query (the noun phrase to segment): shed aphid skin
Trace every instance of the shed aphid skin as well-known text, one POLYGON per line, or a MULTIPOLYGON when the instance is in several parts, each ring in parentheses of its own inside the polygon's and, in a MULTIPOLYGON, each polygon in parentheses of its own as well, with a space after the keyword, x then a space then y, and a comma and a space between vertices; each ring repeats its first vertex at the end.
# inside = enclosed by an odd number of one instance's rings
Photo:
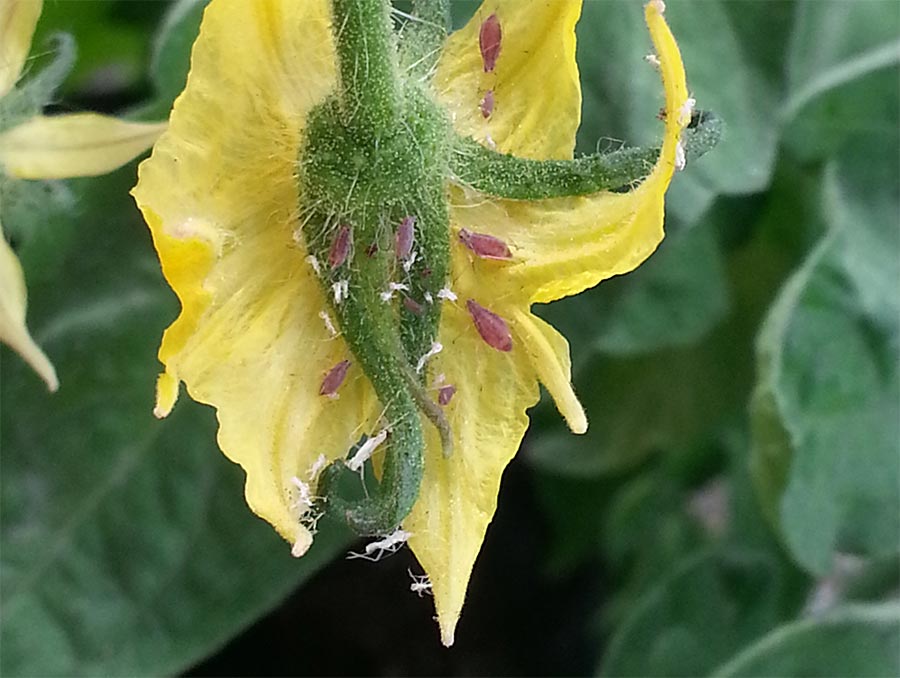
POLYGON ((659 58, 656 54, 650 53, 652 54, 647 54, 644 58, 645 61, 650 64, 656 69, 659 70, 660 66, 661 66, 659 58))
POLYGON ((351 228, 347 225, 341 225, 338 229, 332 242, 328 257, 328 262, 332 270, 343 265, 346 261, 350 253, 351 247, 351 228))
POLYGON ((677 171, 683 171, 686 165, 686 155, 683 142, 679 140, 676 145, 675 151, 674 166, 677 171))
POLYGON ((489 17, 482 22, 479 33, 479 46, 483 63, 483 68, 485 73, 490 73, 494 71, 500 53, 502 33, 500 23, 496 13, 492 13, 489 17))
POLYGON ((410 258, 415 238, 415 232, 416 216, 408 216, 403 218, 401 222, 398 226, 395 235, 395 254, 399 260, 404 261, 410 258))
POLYGON ((325 396, 334 399, 338 397, 337 391, 344 382, 348 370, 351 365, 351 361, 347 360, 343 360, 329 370, 322 382, 319 391, 319 395, 325 396))
POLYGON ((321 310, 318 315, 323 322, 331 338, 336 338, 338 334, 337 330, 329 314, 325 310, 321 310))
POLYGON ((340 305, 347 297, 349 293, 349 281, 345 279, 336 282, 332 284, 332 291, 335 305, 340 305))
POLYGON ((375 436, 369 438, 360 445, 358 449, 351 459, 345 462, 347 467, 354 472, 359 472, 381 444, 387 439, 389 432, 389 428, 385 428, 375 436))
POLYGON ((490 118, 494 110, 495 100, 493 89, 489 89, 482 98, 479 105, 480 112, 485 119, 490 118))
POLYGON ((408 540, 413 534, 398 527, 395 531, 385 536, 381 539, 371 542, 366 545, 363 553, 349 552, 346 559, 363 559, 372 562, 378 562, 387 554, 392 554, 399 550, 408 540))
POLYGON ((321 472, 328 464, 328 459, 324 454, 320 454, 311 466, 307 474, 311 482, 316 480, 321 472))
POLYGON ((474 300, 468 299, 466 305, 476 329, 483 340, 491 347, 502 352, 509 352, 513 348, 511 332, 507 323, 504 319, 479 304, 474 300))
POLYGON ((442 406, 448 406, 457 390, 454 385, 447 385, 441 387, 438 392, 438 403, 442 406))
POLYGON ((317 276, 321 276, 321 267, 319 262, 317 258, 313 255, 308 255, 305 260, 310 264, 314 271, 317 276))
POLYGON ((311 491, 310 485, 297 477, 295 476, 290 478, 290 482, 297 488, 299 493, 298 500, 294 505, 296 507, 304 506, 311 508, 314 503, 314 498, 311 491))
POLYGON ((436 293, 438 298, 441 299, 453 302, 458 299, 457 295, 448 287, 444 287, 436 293))
POLYGON ((479 258, 495 260, 508 260, 512 259, 512 254, 507 244, 498 238, 490 235, 471 232, 467 229, 461 228, 458 235, 460 241, 479 258))
POLYGON ((424 594, 431 594, 432 586, 430 579, 427 574, 419 575, 414 574, 411 570, 408 569, 408 573, 412 581, 410 585, 410 590, 415 593, 420 597, 424 594))
POLYGON ((405 273, 409 273, 418 258, 418 251, 413 250, 407 259, 403 262, 402 267, 405 273))
POLYGON ((428 360, 439 353, 443 350, 443 346, 441 343, 434 341, 430 348, 418 361, 416 367, 416 373, 421 374, 424 367, 428 360))
POLYGON ((396 292, 400 291, 407 292, 409 291, 409 286, 403 283, 389 282, 388 289, 380 293, 381 300, 386 303, 392 300, 396 292))

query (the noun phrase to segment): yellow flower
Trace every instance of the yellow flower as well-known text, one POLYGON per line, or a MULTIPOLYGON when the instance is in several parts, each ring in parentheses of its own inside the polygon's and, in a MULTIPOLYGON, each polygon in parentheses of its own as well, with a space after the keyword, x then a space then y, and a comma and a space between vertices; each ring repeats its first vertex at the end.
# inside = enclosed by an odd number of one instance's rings
MULTIPOLYGON (((24 69, 36 25, 42 9, 42 0, 0 0, 0 189, 8 179, 56 179, 100 175, 114 170, 149 148, 165 127, 165 123, 132 123, 105 116, 88 113, 54 116, 30 115, 23 120, 9 119, 5 104, 15 105, 16 85, 24 69)), ((58 380, 53 366, 28 333, 25 321, 27 298, 24 277, 19 261, 5 239, 0 224, 0 340, 17 352, 44 380, 51 391, 57 390, 58 380)), ((0 205, 4 198, 0 190, 0 205)))
MULTIPOLYGON (((168 415, 183 380, 192 398, 218 409, 220 449, 247 472, 246 502, 302 554, 311 542, 295 480, 307 478, 318 457, 343 458, 362 433, 378 432, 382 407, 366 374, 351 364, 337 399, 321 396, 324 375, 350 356, 346 343, 331 330, 330 305, 299 232, 305 205, 298 205, 298 160, 309 112, 335 90, 337 77, 329 8, 326 0, 214 0, 207 10, 194 50, 187 88, 175 105, 168 129, 140 168, 134 195, 150 227, 165 276, 183 304, 181 314, 166 331, 158 355, 165 368, 158 382, 156 416, 168 415)), ((678 160, 680 136, 691 115, 680 53, 662 17, 662 2, 652 0, 646 7, 646 21, 656 50, 665 93, 665 134, 658 160, 644 180, 629 191, 527 201, 495 199, 448 179, 451 231, 451 272, 437 339, 443 350, 427 356, 433 389, 450 384, 457 390, 444 409, 452 432, 454 453, 445 458, 436 427, 423 426, 427 441, 423 479, 417 503, 403 523, 411 548, 431 580, 443 643, 452 644, 469 577, 495 508, 502 471, 516 453, 543 382, 574 433, 584 433, 588 421, 571 385, 568 343, 558 332, 530 312, 531 305, 571 295, 638 266, 662 240, 664 195, 678 160), (509 247, 509 256, 480 257, 494 247, 509 247)), ((581 106, 574 31, 582 0, 486 0, 471 22, 448 39, 433 79, 433 96, 451 115, 456 132, 526 159, 571 159, 581 106), (488 68, 478 33, 492 14, 502 22, 502 47, 495 67, 488 68), (490 89, 496 105, 487 112, 484 97, 490 89)))

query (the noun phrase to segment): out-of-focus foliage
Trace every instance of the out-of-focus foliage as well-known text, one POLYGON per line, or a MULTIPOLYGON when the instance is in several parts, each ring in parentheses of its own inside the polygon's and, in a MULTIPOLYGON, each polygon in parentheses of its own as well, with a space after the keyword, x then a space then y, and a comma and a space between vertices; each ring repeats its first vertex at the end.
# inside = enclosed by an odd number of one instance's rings
MULTIPOLYGON (((578 297, 541 309, 571 340, 575 383, 592 425, 586 437, 571 436, 549 402, 538 406, 519 464, 528 466, 551 539, 546 549, 546 576, 560 578, 589 569, 602 584, 593 626, 581 630, 595 645, 594 667, 604 675, 897 675, 900 614, 897 607, 900 524, 900 170, 900 11, 893 0, 670 1, 667 16, 682 49, 697 106, 716 110, 729 124, 723 144, 674 178, 665 242, 646 266, 578 297)), ((160 274, 146 230, 126 193, 135 178, 133 165, 105 179, 34 185, 30 199, 4 200, 4 216, 30 283, 30 324, 60 372, 61 390, 53 396, 4 348, 2 355, 2 547, 1 668, 2 675, 159 674, 183 672, 277 603, 346 544, 344 535, 322 530, 314 554, 296 562, 267 526, 252 517, 241 498, 241 474, 216 452, 211 412, 184 399, 172 419, 157 423, 151 415, 158 337, 178 309, 160 274)), ((163 115, 182 86, 204 2, 90 2, 48 2, 38 40, 60 29, 74 34, 80 55, 61 106, 113 91, 142 119, 163 115)), ((616 2, 587 2, 578 31, 585 106, 579 148, 653 141, 659 102, 638 6, 616 2)), ((354 643, 353 609, 335 609, 354 643)), ((455 2, 457 25, 476 3, 455 2)), ((466 616, 454 652, 466 652, 466 616)), ((389 652, 402 658, 403 638, 389 652)), ((285 673, 303 672, 301 659, 285 673)))

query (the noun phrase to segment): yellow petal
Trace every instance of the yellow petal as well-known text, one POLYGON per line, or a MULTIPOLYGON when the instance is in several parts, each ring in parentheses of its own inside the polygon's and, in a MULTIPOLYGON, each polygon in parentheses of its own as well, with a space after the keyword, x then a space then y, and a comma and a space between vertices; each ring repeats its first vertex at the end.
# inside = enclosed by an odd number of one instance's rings
POLYGON ((528 354, 533 370, 547 389, 573 433, 582 434, 587 431, 587 419, 583 408, 574 392, 571 382, 571 363, 568 343, 564 337, 551 326, 539 318, 521 309, 514 309, 509 312, 510 317, 514 320, 517 342, 528 354))
POLYGON ((448 646, 453 645, 456 625, 462 608, 471 571, 496 507, 502 472, 516 452, 528 424, 526 410, 537 402, 540 393, 525 351, 516 345, 510 353, 501 353, 489 346, 479 337, 460 297, 459 305, 445 304, 439 337, 445 349, 433 359, 434 374, 444 373, 447 382, 458 389, 446 409, 454 437, 454 454, 448 459, 443 456, 439 439, 433 427, 426 425, 428 441, 423 482, 418 501, 403 526, 413 534, 408 543, 430 579, 443 643, 448 646))
POLYGON ((0 0, 0 98, 10 91, 18 79, 29 52, 35 27, 42 10, 42 0, 0 0))
POLYGON ((609 277, 631 271, 653 252, 663 237, 664 197, 673 173, 680 135, 690 118, 687 103, 688 96, 683 67, 677 46, 662 16, 659 1, 652 1, 646 7, 646 19, 659 59, 666 100, 665 136, 659 159, 651 173, 638 187, 627 193, 601 193, 585 197, 526 202, 491 200, 456 188, 452 194, 455 225, 500 237, 512 248, 515 260, 505 267, 495 283, 511 293, 523 289, 532 302, 547 302, 582 291, 609 277))
POLYGON ((56 391, 59 385, 55 369, 46 356, 34 342, 27 329, 25 322, 27 295, 23 273, 17 258, 4 237, 0 225, 0 340, 8 345, 24 359, 46 383, 49 391, 56 391))
POLYGON ((468 24, 449 38, 434 81, 441 102, 451 111, 456 129, 459 133, 489 144, 488 137, 504 152, 535 159, 564 159, 572 157, 581 111, 581 97, 579 75, 575 58, 575 25, 581 13, 582 0, 485 0, 468 24), (479 44, 479 33, 482 22, 494 13, 498 16, 502 33, 500 54, 494 72, 485 74, 479 44), (493 90, 495 103, 491 117, 486 120, 480 109, 481 99, 488 90, 493 90))
POLYGON ((27 179, 55 179, 101 175, 112 171, 125 164, 148 149, 165 129, 166 123, 146 123, 130 122, 107 116, 91 113, 81 113, 48 117, 36 116, 0 135, 0 163, 8 174, 27 179))
POLYGON ((335 82, 328 7, 324 0, 290 2, 271 0, 215 0, 207 9, 192 55, 192 67, 185 91, 176 102, 168 128, 140 169, 134 195, 151 229, 165 276, 183 304, 181 314, 166 332, 158 355, 167 368, 158 385, 157 415, 165 415, 174 403, 179 382, 184 381, 192 398, 218 408, 220 449, 247 471, 246 496, 251 508, 303 551, 310 536, 300 524, 294 476, 308 483, 308 469, 321 452, 329 458, 342 457, 363 432, 370 432, 377 401, 366 378, 353 366, 335 401, 317 394, 322 378, 334 364, 351 356, 342 340, 331 337, 320 314, 325 308, 323 293, 293 233, 299 228, 295 168, 306 112, 330 92, 335 82))

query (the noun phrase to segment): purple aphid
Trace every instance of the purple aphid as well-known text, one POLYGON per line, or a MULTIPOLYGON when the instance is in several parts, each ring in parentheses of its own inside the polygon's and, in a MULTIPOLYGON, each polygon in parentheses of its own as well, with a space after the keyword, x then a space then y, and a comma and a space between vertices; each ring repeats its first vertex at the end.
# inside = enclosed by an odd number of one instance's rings
POLYGON ((508 352, 512 350, 512 336, 507 322, 501 317, 485 308, 470 298, 466 303, 467 308, 473 320, 475 326, 482 339, 491 347, 502 352, 508 352))
POLYGON ((480 111, 485 119, 489 118, 493 113, 495 101, 494 92, 492 89, 486 92, 480 102, 480 111))
POLYGON ((351 246, 351 231, 350 227, 346 225, 341 225, 334 237, 328 256, 329 265, 333 269, 337 268, 345 263, 349 255, 351 246))
POLYGON ((511 251, 505 242, 493 236, 485 234, 474 233, 462 227, 459 232, 459 239, 465 246, 480 258, 499 260, 508 260, 512 258, 511 251))
POLYGON ((489 73, 493 71, 500 53, 502 33, 499 20, 495 12, 482 22, 479 33, 479 45, 483 63, 484 72, 489 73))
POLYGON ((408 216, 403 218, 396 231, 395 236, 395 252, 398 259, 405 260, 409 258, 413 248, 415 231, 416 216, 408 216))
POLYGON ((444 406, 448 405, 456 392, 456 387, 452 385, 447 385, 440 388, 438 392, 438 401, 439 405, 444 406))
POLYGON ((348 370, 351 364, 350 360, 343 360, 329 370, 323 380, 319 390, 319 395, 331 397, 336 397, 336 393, 344 381, 348 370))

